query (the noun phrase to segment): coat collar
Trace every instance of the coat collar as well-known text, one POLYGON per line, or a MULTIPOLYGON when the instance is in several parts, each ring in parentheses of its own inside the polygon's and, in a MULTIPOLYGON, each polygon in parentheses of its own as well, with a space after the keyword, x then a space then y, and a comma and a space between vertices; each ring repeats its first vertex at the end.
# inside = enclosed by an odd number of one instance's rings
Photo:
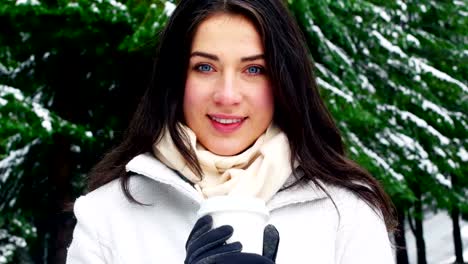
MULTIPOLYGON (((147 177, 161 183, 169 185, 181 192, 181 193, 199 204, 205 199, 189 182, 185 180, 174 171, 163 164, 150 153, 145 153, 134 157, 126 166, 126 172, 133 172, 147 177)), ((301 185, 299 184, 281 191, 274 195, 272 199, 266 203, 270 211, 293 204, 307 202, 328 197, 324 192, 312 183, 307 184, 309 185, 301 185)), ((292 175, 285 185, 289 185, 293 179, 292 175)))

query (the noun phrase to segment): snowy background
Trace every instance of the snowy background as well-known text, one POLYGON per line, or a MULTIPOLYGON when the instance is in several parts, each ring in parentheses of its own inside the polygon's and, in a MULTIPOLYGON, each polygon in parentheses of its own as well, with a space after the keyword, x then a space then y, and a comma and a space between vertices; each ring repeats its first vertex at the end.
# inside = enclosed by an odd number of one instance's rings
MULTIPOLYGON (((307 40, 322 96, 336 119, 351 157, 365 167, 382 183, 394 202, 401 217, 399 224, 405 235, 394 239, 399 246, 406 243, 408 250, 398 250, 398 263, 453 263, 458 251, 458 261, 467 260, 468 180, 468 86, 468 2, 463 0, 394 0, 287 0, 288 7, 296 18, 307 40)), ((84 189, 87 172, 109 148, 117 143, 149 79, 158 34, 176 6, 169 0, 1 0, 0 8, 0 263, 62 263, 74 224, 73 215, 66 208, 84 189)))
MULTIPOLYGON (((424 227, 426 231, 425 237, 426 239, 426 246, 428 263, 443 264, 455 263, 455 258, 452 232, 447 227, 452 226, 450 216, 446 213, 436 213, 438 214, 429 213, 425 215, 424 227)), ((408 245, 408 254, 410 263, 417 263, 416 246, 415 238, 409 227, 407 225, 405 234, 408 245)), ((460 221, 461 231, 461 235, 463 239, 463 243, 464 247, 463 252, 464 259, 468 260, 468 221, 460 221)))

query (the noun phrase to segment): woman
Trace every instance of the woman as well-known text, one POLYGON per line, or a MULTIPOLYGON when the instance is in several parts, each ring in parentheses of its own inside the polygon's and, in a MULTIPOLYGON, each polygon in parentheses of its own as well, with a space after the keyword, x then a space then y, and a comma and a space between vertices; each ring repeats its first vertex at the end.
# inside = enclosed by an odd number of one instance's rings
POLYGON ((394 218, 391 202, 376 180, 345 156, 339 132, 319 95, 301 32, 280 0, 184 0, 178 5, 161 36, 158 59, 155 63, 153 84, 145 93, 122 143, 108 154, 90 173, 89 193, 76 201, 74 209, 78 221, 68 255, 68 263, 358 263, 394 263, 387 231, 392 229, 394 218), (238 195, 264 199, 270 212, 270 225, 265 230, 264 251, 263 255, 241 252, 241 243, 227 243, 226 239, 236 231, 228 226, 213 229, 211 217, 196 218, 196 213, 201 202, 207 198, 221 195, 238 195))

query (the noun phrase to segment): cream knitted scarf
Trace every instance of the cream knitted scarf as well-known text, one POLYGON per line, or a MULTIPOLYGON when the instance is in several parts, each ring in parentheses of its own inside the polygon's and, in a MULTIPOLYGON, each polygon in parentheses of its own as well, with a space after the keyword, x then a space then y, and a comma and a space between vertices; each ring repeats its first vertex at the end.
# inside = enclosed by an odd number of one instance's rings
POLYGON ((286 135, 278 128, 274 125, 270 125, 264 134, 259 137, 253 145, 238 155, 232 156, 220 156, 212 153, 206 149, 198 142, 195 134, 191 129, 186 126, 179 124, 190 140, 189 143, 194 150, 203 171, 203 177, 201 178, 195 175, 193 171, 188 167, 186 161, 176 148, 167 129, 159 142, 153 146, 154 155, 162 162, 169 167, 180 172, 186 179, 195 184, 195 188, 206 198, 221 195, 236 195, 254 197, 260 198, 267 202, 283 185, 293 170, 290 165, 290 151, 288 141, 286 135))

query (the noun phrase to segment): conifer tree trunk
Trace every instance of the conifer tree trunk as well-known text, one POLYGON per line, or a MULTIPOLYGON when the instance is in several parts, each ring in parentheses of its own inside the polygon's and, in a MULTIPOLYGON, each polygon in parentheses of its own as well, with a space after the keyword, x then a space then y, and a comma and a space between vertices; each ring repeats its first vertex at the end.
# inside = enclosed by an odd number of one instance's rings
MULTIPOLYGON (((452 205, 452 209, 450 213, 451 214, 452 224, 452 228, 454 245, 454 249, 456 260, 455 258, 455 263, 464 263, 463 252, 463 246, 461 237, 459 221, 460 217, 460 213, 459 208, 456 201, 453 201, 452 205)), ((456 176, 451 174, 451 178, 452 188, 458 188, 456 176)))
POLYGON ((417 199, 415 203, 415 214, 421 217, 415 217, 415 230, 414 234, 416 239, 417 253, 417 263, 420 264, 427 264, 426 255, 426 250, 424 237, 423 224, 423 220, 422 201, 421 192, 418 186, 415 189, 415 194, 417 199))
POLYGON ((404 208, 399 207, 397 208, 398 220, 398 225, 397 229, 398 229, 394 236, 395 238, 395 242, 397 247, 396 252, 396 256, 397 264, 409 264, 407 249, 406 245, 405 230, 404 226, 405 212, 404 208))
POLYGON ((463 254, 463 248, 460 230, 459 219, 459 217, 460 213, 458 208, 455 204, 452 209, 451 214, 453 229, 454 249, 456 258, 455 263, 464 263, 463 254))
POLYGON ((70 142, 63 135, 57 134, 54 137, 55 145, 51 160, 54 170, 49 180, 51 189, 50 192, 50 211, 49 226, 50 238, 47 259, 48 264, 61 264, 65 263, 68 243, 70 243, 71 234, 73 229, 73 222, 71 213, 64 212, 64 209, 67 203, 71 202, 71 167, 72 165, 70 153, 70 142))

